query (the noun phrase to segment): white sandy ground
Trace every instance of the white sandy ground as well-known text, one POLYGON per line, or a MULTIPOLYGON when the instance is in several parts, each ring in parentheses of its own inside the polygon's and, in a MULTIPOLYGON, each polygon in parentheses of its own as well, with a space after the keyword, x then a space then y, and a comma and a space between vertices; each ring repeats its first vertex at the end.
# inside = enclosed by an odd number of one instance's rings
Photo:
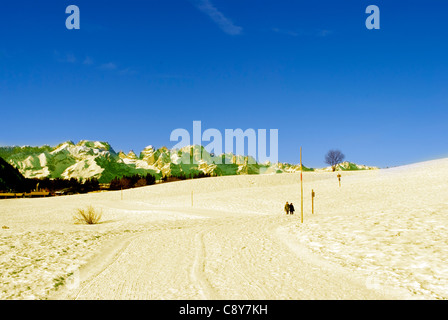
POLYGON ((10 229, 0 229, 0 299, 352 299, 448 299, 448 158, 390 169, 342 173, 342 187, 338 187, 336 173, 304 173, 304 224, 300 223, 300 174, 247 176, 231 176, 175 182, 124 191, 121 201, 121 191, 51 198, 0 200, 0 225, 10 229), (74 224, 72 217, 75 210, 90 205, 103 212, 102 224, 94 225, 74 224), (286 200, 295 203, 296 215, 288 216, 282 212, 286 200), (315 190, 315 214, 311 214, 311 188, 315 190), (190 192, 194 190, 193 207, 190 192))

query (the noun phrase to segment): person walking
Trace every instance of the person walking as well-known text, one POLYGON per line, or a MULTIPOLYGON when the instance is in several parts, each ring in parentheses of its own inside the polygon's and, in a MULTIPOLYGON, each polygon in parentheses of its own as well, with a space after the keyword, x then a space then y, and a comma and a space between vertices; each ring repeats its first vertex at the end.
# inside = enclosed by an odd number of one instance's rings
POLYGON ((290 202, 289 208, 290 214, 294 214, 295 209, 292 202, 291 204, 290 202))
POLYGON ((288 202, 287 201, 284 207, 284 211, 285 209, 286 214, 289 214, 290 208, 290 206, 288 202))

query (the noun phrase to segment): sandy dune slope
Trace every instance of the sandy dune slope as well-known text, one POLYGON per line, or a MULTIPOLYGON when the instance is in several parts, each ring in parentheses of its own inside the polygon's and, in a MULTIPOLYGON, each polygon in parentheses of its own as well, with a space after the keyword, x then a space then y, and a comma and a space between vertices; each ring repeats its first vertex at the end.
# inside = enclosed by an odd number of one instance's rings
POLYGON ((120 192, 113 192, 42 199, 0 200, 0 225, 9 227, 0 230, 0 299, 331 299, 448 299, 448 231, 448 158, 393 169, 342 173, 342 184, 340 188, 334 173, 304 173, 304 224, 300 223, 300 187, 298 174, 231 176, 176 182, 123 191, 123 201, 120 192), (103 211, 102 223, 95 225, 76 225, 72 219, 74 210, 89 205, 103 211), (283 215, 284 201, 294 202, 297 211, 294 216, 283 215), (311 214, 311 188, 316 192, 315 215, 311 214))

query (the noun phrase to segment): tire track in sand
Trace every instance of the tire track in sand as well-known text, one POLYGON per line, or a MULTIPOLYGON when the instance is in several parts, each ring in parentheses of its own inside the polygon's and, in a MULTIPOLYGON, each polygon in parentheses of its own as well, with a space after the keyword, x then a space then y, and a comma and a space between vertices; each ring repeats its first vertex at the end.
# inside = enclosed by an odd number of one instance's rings
POLYGON ((211 299, 216 296, 206 277, 202 274, 205 264, 205 251, 200 232, 205 222, 198 222, 197 225, 180 221, 176 224, 165 226, 135 235, 119 243, 111 254, 100 253, 96 259, 88 263, 87 270, 82 276, 81 286, 76 290, 69 293, 65 298, 74 299, 198 299, 211 299))
POLYGON ((229 214, 206 220, 187 223, 179 221, 171 225, 164 225, 159 229, 146 232, 131 239, 103 270, 89 281, 75 297, 79 299, 240 299, 323 299, 384 298, 368 289, 344 270, 340 272, 327 267, 327 263, 314 261, 305 253, 295 252, 292 245, 293 239, 285 238, 278 228, 290 224, 290 219, 276 216, 237 216, 229 214))
POLYGON ((206 253, 204 239, 204 232, 200 232, 196 234, 194 243, 195 243, 196 252, 191 272, 191 276, 192 282, 197 284, 199 286, 200 294, 204 300, 217 300, 221 299, 208 280, 205 271, 206 257, 206 253))

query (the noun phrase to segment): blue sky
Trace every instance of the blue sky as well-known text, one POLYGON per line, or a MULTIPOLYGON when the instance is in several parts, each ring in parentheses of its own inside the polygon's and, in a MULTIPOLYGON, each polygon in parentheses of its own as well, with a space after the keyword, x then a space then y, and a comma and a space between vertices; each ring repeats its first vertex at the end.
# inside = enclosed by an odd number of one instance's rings
POLYGON ((3 1, 0 5, 0 105, 1 110, 0 145, 54 145, 67 140, 77 141, 84 139, 107 141, 117 150, 140 152, 147 145, 172 147, 175 143, 169 141, 171 131, 177 128, 192 130, 193 120, 201 120, 203 129, 275 129, 279 129, 279 161, 297 163, 302 145, 304 165, 324 167, 324 155, 330 149, 339 148, 351 162, 384 167, 393 166, 448 156, 448 21, 448 3, 443 0, 395 1, 365 0, 323 1, 202 0, 54 1, 3 1), (76 4, 81 11, 81 30, 68 30, 65 26, 66 6, 76 4), (366 7, 373 4, 381 9, 381 30, 369 30, 365 27, 366 7))

